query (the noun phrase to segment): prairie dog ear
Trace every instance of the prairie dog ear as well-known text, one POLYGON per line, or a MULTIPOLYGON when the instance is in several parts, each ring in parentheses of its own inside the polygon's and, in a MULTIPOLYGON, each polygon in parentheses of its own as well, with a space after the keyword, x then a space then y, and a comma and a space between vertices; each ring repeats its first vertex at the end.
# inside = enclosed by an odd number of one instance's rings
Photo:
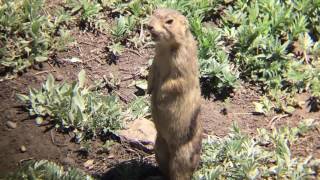
POLYGON ((187 31, 188 30, 190 29, 190 25, 188 20, 186 16, 185 18, 183 15, 182 19, 182 23, 187 31))
POLYGON ((187 28, 189 28, 189 23, 187 17, 186 17, 182 15, 178 15, 180 16, 179 19, 180 19, 182 24, 187 28))

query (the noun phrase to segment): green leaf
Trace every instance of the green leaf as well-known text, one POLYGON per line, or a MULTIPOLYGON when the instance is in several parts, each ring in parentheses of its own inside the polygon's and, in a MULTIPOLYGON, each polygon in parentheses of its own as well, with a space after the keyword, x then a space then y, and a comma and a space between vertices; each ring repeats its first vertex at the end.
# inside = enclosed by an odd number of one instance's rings
POLYGON ((85 102, 83 98, 83 96, 82 98, 78 92, 74 92, 72 99, 73 104, 71 104, 77 106, 73 108, 77 108, 78 107, 81 111, 82 113, 85 109, 85 102))
POLYGON ((29 101, 30 99, 28 96, 21 94, 18 93, 16 94, 17 98, 25 103, 29 101))
POLYGON ((255 106, 255 112, 256 112, 264 114, 265 113, 264 106, 262 103, 254 102, 253 103, 255 106))
POLYGON ((291 106, 286 106, 282 109, 284 109, 284 111, 290 114, 294 112, 295 110, 295 108, 291 106))
POLYGON ((31 48, 27 47, 26 47, 23 49, 27 52, 28 56, 29 56, 29 55, 32 50, 31 48))
POLYGON ((35 58, 35 61, 38 62, 44 62, 48 60, 48 57, 40 56, 39 56, 35 58))
POLYGON ((32 22, 32 27, 31 25, 32 31, 33 33, 37 35, 39 33, 41 24, 39 20, 32 22))
POLYGON ((83 88, 85 84, 86 78, 86 74, 84 69, 82 69, 79 73, 78 75, 79 85, 80 88, 83 88))
POLYGON ((68 114, 68 118, 70 122, 69 123, 73 125, 75 120, 75 119, 74 115, 72 111, 69 111, 68 114))
POLYGON ((46 89, 46 90, 51 91, 52 91, 55 83, 55 80, 52 74, 49 74, 45 85, 46 89))
POLYGON ((145 80, 139 80, 135 82, 135 86, 140 89, 145 91, 146 89, 147 91, 147 81, 145 80))
POLYGON ((115 56, 119 56, 123 53, 124 49, 124 46, 119 42, 117 43, 113 43, 113 44, 108 46, 109 51, 113 53, 115 56))

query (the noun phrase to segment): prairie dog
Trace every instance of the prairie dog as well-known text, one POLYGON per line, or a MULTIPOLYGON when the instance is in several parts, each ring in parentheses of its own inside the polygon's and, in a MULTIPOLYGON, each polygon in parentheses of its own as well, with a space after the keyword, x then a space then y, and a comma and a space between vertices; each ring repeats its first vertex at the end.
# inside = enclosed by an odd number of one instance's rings
POLYGON ((189 29, 188 22, 186 18, 176 10, 162 8, 154 11, 149 21, 148 28, 156 44, 154 60, 149 72, 148 83, 148 93, 152 94, 151 101, 152 116, 157 132, 157 137, 155 147, 156 159, 162 172, 167 179, 174 180, 190 180, 199 163, 200 158, 202 134, 202 124, 197 118, 200 111, 200 88, 198 76, 197 51, 197 45, 189 29))

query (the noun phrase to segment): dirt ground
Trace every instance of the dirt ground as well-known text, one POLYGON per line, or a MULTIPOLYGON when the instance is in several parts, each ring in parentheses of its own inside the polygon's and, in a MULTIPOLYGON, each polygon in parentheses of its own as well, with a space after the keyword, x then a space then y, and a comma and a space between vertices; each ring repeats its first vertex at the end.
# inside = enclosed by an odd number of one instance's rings
MULTIPOLYGON (((56 78, 65 81, 75 80, 79 71, 85 69, 91 82, 101 79, 104 75, 108 76, 110 72, 121 79, 134 75, 142 67, 146 67, 153 53, 152 48, 142 50, 138 52, 128 50, 117 60, 117 64, 109 65, 107 54, 105 50, 109 38, 105 35, 96 36, 91 33, 81 32, 76 26, 72 31, 72 35, 78 43, 65 52, 59 53, 48 62, 43 64, 43 68, 30 69, 22 75, 12 80, 0 82, 0 177, 13 170, 22 162, 29 159, 49 159, 61 164, 80 168, 102 179, 129 179, 125 176, 130 173, 130 179, 140 179, 147 176, 158 174, 153 155, 138 150, 125 144, 115 144, 108 152, 103 152, 101 148, 103 141, 99 139, 95 140, 90 143, 91 148, 88 154, 81 152, 79 144, 72 142, 69 134, 58 133, 49 125, 39 127, 23 108, 21 103, 16 98, 15 93, 27 93, 29 87, 39 87, 45 80, 48 73, 52 73, 56 78), (11 130, 5 125, 8 120, 17 122, 17 128, 11 130), (82 59, 82 63, 70 63, 64 59, 75 57, 82 59), (94 159, 94 165, 88 168, 83 165, 86 161, 94 159), (22 153, 19 148, 24 145, 28 151, 22 153)), ((211 98, 203 100, 200 118, 204 123, 205 133, 222 137, 228 134, 233 121, 237 122, 243 131, 250 134, 255 134, 257 128, 265 128, 270 129, 269 122, 276 114, 266 116, 253 114, 254 109, 253 102, 259 100, 259 91, 253 85, 243 84, 227 102, 211 98)), ((320 139, 319 132, 315 130, 309 133, 298 142, 293 150, 295 155, 304 156, 311 154, 315 157, 320 158, 320 139)), ((319 119, 320 112, 309 113, 306 107, 295 111, 291 116, 282 118, 275 122, 275 126, 295 126, 302 120, 308 118, 319 119)), ((127 87, 135 78, 121 82, 119 93, 129 101, 137 90, 133 87, 127 87)), ((305 100, 309 97, 304 93, 299 99, 305 100)))

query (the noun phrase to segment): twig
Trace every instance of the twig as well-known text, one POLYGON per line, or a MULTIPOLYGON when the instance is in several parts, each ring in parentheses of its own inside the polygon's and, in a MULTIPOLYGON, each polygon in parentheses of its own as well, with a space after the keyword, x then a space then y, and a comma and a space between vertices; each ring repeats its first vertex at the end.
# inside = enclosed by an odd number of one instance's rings
POLYGON ((84 44, 92 46, 99 48, 99 47, 91 43, 79 41, 81 42, 78 43, 83 44, 84 44))
POLYGON ((144 34, 143 27, 143 23, 141 23, 140 26, 140 32, 139 39, 142 39, 144 34))
POLYGON ((146 44, 139 48, 140 49, 144 49, 148 47, 148 46, 153 47, 155 47, 155 45, 156 44, 152 43, 148 42, 150 43, 144 43, 146 44))
POLYGON ((54 129, 51 129, 50 133, 51 137, 51 140, 54 145, 61 147, 67 146, 67 144, 59 144, 55 142, 53 132, 54 129))
POLYGON ((155 154, 152 154, 141 158, 139 155, 139 157, 135 157, 128 160, 129 161, 137 160, 137 159, 141 160, 145 160, 146 159, 155 157, 155 154))
POLYGON ((125 149, 127 150, 134 153, 134 155, 135 153, 139 160, 140 158, 141 160, 141 155, 139 154, 140 153, 135 150, 131 148, 130 148, 125 149))
POLYGON ((137 51, 132 49, 131 49, 127 48, 127 50, 141 57, 143 56, 137 51))
POLYGON ((101 62, 97 59, 99 58, 96 57, 92 58, 83 62, 83 63, 87 63, 93 60, 100 64, 101 62))
POLYGON ((153 154, 143 157, 143 159, 147 159, 155 156, 155 154, 153 154))
POLYGON ((117 84, 110 82, 106 76, 104 74, 103 79, 105 82, 107 87, 113 90, 118 89, 119 89, 119 86, 117 84))
POLYGON ((257 112, 247 112, 243 113, 231 113, 234 115, 265 115, 263 113, 257 112))
POLYGON ((121 81, 125 81, 133 79, 140 75, 142 73, 139 71, 133 74, 132 75, 132 76, 124 78, 125 79, 121 79, 121 81))
POLYGON ((278 115, 274 117, 269 121, 268 126, 272 128, 274 128, 274 125, 275 121, 280 120, 282 118, 290 116, 288 115, 290 114, 286 114, 282 115, 278 115))
POLYGON ((56 70, 53 65, 48 62, 49 65, 55 72, 56 70))
POLYGON ((130 69, 120 68, 119 67, 119 71, 130 71, 130 69))
POLYGON ((127 104, 129 101, 126 97, 122 96, 118 91, 114 90, 114 92, 118 95, 121 100, 127 104))
POLYGON ((33 74, 35 75, 33 76, 42 74, 46 73, 55 72, 57 70, 46 70, 44 71, 39 72, 33 74))
POLYGON ((26 161, 33 160, 35 158, 33 157, 29 157, 31 158, 21 159, 19 162, 19 164, 21 164, 26 161))
POLYGON ((234 115, 253 115, 253 112, 247 112, 245 113, 231 113, 234 115))
POLYGON ((107 169, 103 169, 106 168, 106 167, 102 165, 103 166, 98 167, 100 168, 95 169, 95 172, 100 172, 101 170, 105 171, 107 169))
POLYGON ((82 51, 81 47, 78 47, 80 57, 83 57, 82 51))
POLYGON ((127 77, 123 79, 121 79, 121 82, 133 79, 137 76, 132 75, 134 76, 127 77))

